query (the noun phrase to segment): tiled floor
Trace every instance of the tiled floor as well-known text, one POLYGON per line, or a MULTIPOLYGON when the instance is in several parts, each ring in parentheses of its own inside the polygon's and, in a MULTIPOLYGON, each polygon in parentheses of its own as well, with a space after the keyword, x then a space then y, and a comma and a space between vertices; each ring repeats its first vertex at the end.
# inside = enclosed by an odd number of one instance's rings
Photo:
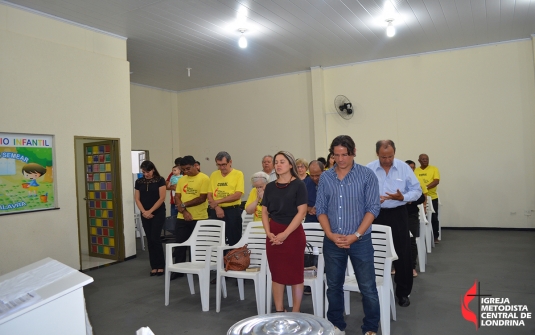
POLYGON ((116 262, 116 261, 103 258, 93 257, 86 254, 82 254, 81 256, 82 270, 81 268, 82 271, 90 269, 97 268, 104 265, 109 264, 116 262))
MULTIPOLYGON (((461 312, 461 299, 472 286, 475 280, 480 282, 481 294, 489 294, 497 298, 509 298, 511 305, 526 305, 531 313, 535 312, 535 231, 471 230, 443 230, 443 239, 428 257, 427 271, 415 278, 409 307, 403 308, 396 305, 397 321, 391 321, 391 335, 453 334, 472 335, 535 334, 535 317, 525 320, 525 326, 513 327, 502 326, 482 327, 477 331, 474 324, 465 320, 461 312)), ((186 277, 171 281, 170 305, 164 306, 164 277, 149 277, 150 268, 147 251, 142 251, 139 246, 137 257, 131 260, 87 272, 95 281, 84 288, 88 313, 95 335, 135 334, 136 330, 148 325, 156 335, 185 334, 225 334, 232 325, 241 320, 256 314, 254 287, 250 281, 245 284, 245 301, 239 300, 236 281, 227 281, 228 298, 222 299, 220 314, 215 312, 215 284, 210 287, 210 311, 202 312, 196 275, 195 280, 196 295, 190 295, 186 277)), ((360 327, 362 323, 362 300, 359 294, 351 293, 351 313, 345 317, 347 324, 346 335, 361 335, 360 327)), ((301 312, 312 313, 311 296, 304 296, 301 312)), ((468 304, 472 311, 478 311, 476 300, 468 304)))

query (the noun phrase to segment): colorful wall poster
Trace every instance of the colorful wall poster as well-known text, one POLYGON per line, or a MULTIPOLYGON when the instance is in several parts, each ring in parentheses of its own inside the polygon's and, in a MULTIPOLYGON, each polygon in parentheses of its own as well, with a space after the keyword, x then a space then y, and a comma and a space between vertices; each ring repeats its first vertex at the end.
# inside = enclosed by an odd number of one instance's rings
POLYGON ((53 162, 53 136, 49 135, 16 134, 0 133, 0 215, 56 208, 53 162))

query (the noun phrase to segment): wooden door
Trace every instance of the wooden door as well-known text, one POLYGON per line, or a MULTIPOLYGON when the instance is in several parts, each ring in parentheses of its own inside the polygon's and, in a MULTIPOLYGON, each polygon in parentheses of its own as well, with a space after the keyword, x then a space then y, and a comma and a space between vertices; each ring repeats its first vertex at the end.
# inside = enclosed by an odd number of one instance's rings
POLYGON ((84 144, 86 183, 86 201, 87 211, 89 254, 91 256, 119 260, 124 260, 124 249, 122 237, 122 227, 121 198, 120 168, 118 156, 117 141, 110 140, 84 144))

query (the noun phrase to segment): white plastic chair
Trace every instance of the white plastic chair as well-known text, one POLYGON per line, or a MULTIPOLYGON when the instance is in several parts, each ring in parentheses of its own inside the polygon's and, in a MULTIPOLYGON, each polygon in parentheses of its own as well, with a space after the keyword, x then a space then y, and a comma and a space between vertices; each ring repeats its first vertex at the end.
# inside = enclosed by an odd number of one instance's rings
POLYGON ((429 195, 427 198, 427 219, 428 223, 426 226, 426 238, 427 252, 431 254, 432 247, 435 247, 433 230, 432 223, 432 214, 435 213, 431 198, 429 195))
POLYGON ((252 222, 254 218, 254 215, 252 214, 247 214, 247 213, 244 209, 241 216, 242 218, 242 236, 245 231, 249 222, 252 222))
MULTIPOLYGON (((380 306, 380 321, 382 334, 386 335, 390 335, 390 311, 392 314, 392 319, 396 321, 396 311, 392 278, 390 274, 392 267, 392 262, 398 258, 393 245, 392 235, 390 227, 376 224, 372 224, 372 241, 374 249, 374 257, 376 281, 380 306)), ((344 288, 344 304, 346 316, 350 314, 350 302, 349 291, 360 292, 353 268, 350 260, 348 258, 348 274, 345 279, 344 288)), ((326 311, 328 308, 328 301, 326 298, 326 311)))
POLYGON ((420 236, 416 237, 416 241, 418 252, 418 260, 420 272, 425 272, 425 267, 427 263, 427 258, 425 238, 426 231, 427 219, 425 215, 423 204, 418 205, 419 213, 419 220, 420 236))
POLYGON ((186 273, 191 294, 195 294, 193 279, 193 273, 199 276, 199 289, 201 297, 202 311, 209 311, 210 272, 210 270, 216 270, 216 247, 224 245, 225 241, 225 222, 220 220, 199 220, 196 224, 191 236, 186 242, 180 243, 170 243, 166 244, 165 292, 165 306, 169 305, 170 278, 172 272, 186 273), (191 250, 191 262, 177 263, 173 263, 173 247, 189 246, 191 250))
POLYGON ((239 242, 232 246, 217 247, 216 302, 216 312, 220 312, 221 302, 221 294, 225 299, 227 296, 225 281, 225 277, 232 277, 238 279, 238 284, 240 300, 244 300, 244 279, 250 279, 254 281, 257 310, 259 315, 265 314, 266 300, 266 269, 267 265, 265 247, 266 249, 266 234, 261 221, 254 221, 249 223, 242 237, 239 242), (251 260, 250 267, 255 267, 259 266, 260 270, 255 272, 239 271, 226 271, 223 258, 225 250, 238 248, 244 246, 246 243, 251 251, 251 260))
MULTIPOLYGON (((437 218, 439 221, 439 225, 438 229, 439 231, 439 235, 438 240, 441 241, 442 235, 441 229, 441 225, 440 214, 442 213, 440 210, 437 218)), ((437 193, 438 203, 438 207, 440 207, 442 206, 438 192, 437 193)))
MULTIPOLYGON (((323 275, 324 271, 323 244, 324 232, 320 224, 315 222, 303 223, 303 227, 306 237, 306 241, 314 247, 318 247, 319 249, 317 272, 316 278, 304 278, 304 286, 310 286, 314 313, 315 316, 323 317, 324 295, 323 275)), ((271 273, 268 265, 267 274, 267 291, 266 295, 267 305, 267 313, 271 313, 272 301, 272 280, 271 273)), ((289 307, 293 307, 293 298, 291 288, 291 286, 287 286, 287 298, 289 307)))
POLYGON ((145 251, 145 244, 144 239, 145 233, 142 226, 141 216, 139 213, 135 213, 134 215, 135 227, 137 232, 136 236, 138 233, 140 237, 141 246, 143 251, 145 251))

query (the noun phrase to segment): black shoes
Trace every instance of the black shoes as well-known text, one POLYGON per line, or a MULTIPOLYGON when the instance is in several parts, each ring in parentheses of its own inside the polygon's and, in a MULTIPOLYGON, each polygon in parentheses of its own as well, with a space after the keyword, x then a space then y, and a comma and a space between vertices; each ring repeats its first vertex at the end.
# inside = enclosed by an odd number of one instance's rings
POLYGON ((399 306, 404 307, 408 307, 410 305, 410 301, 408 297, 400 297, 399 299, 398 297, 398 302, 399 306))

